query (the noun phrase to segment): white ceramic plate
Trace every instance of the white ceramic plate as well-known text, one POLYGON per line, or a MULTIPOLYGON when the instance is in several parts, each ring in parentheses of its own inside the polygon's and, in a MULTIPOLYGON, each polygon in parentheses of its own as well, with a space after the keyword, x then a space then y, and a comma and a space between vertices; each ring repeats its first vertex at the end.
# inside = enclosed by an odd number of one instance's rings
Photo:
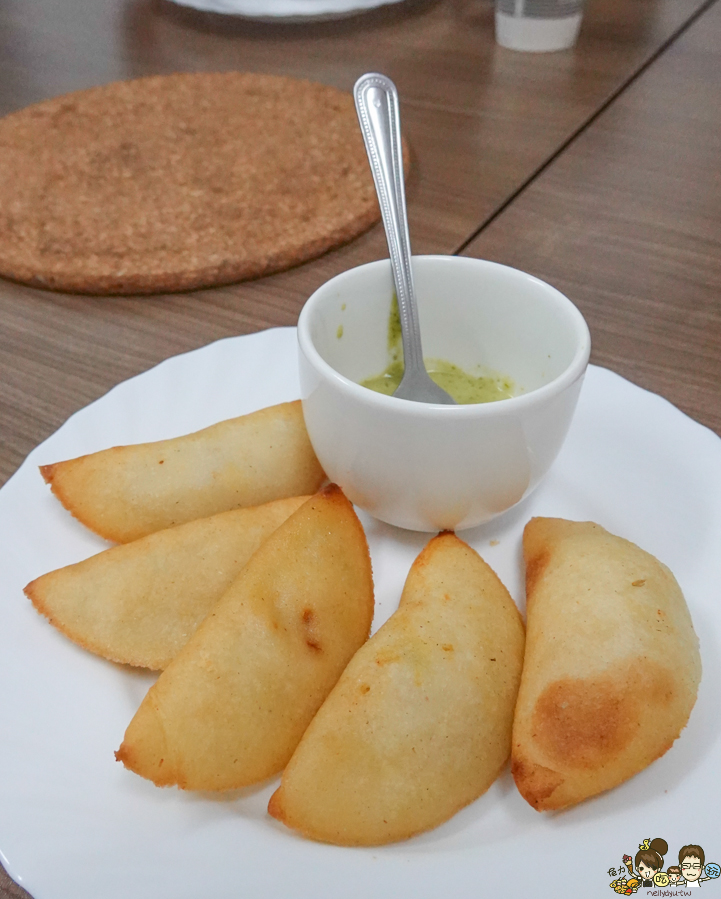
MULTIPOLYGON (((118 387, 76 415, 32 454, 0 493, 0 861, 38 899, 129 899, 461 899, 489 895, 541 899, 610 897, 608 872, 646 838, 664 837, 672 855, 685 843, 701 843, 708 861, 721 861, 718 801, 721 776, 719 635, 721 631, 721 440, 663 400, 602 369, 590 367, 570 436, 547 481, 523 504, 493 523, 462 534, 493 566, 522 607, 521 531, 532 514, 590 519, 635 542, 669 564, 683 587, 701 640, 705 676, 689 726, 669 753, 627 784, 569 812, 539 816, 519 796, 506 772, 487 794, 435 831, 401 844, 369 850, 342 849, 301 840, 268 817, 264 809, 277 781, 222 798, 157 788, 115 763, 113 753, 153 677, 101 660, 70 643, 34 611, 21 588, 37 575, 85 557, 106 545, 71 518, 50 495, 36 466, 122 443, 162 439, 298 396, 295 329, 279 329, 227 340, 172 359, 118 387)), ((427 538, 364 519, 371 547, 377 591, 376 628, 395 609, 409 566, 427 538)))
POLYGON ((179 4, 200 10, 267 20, 301 20, 309 18, 335 18, 357 13, 384 5, 400 2, 402 0, 173 0, 179 4))

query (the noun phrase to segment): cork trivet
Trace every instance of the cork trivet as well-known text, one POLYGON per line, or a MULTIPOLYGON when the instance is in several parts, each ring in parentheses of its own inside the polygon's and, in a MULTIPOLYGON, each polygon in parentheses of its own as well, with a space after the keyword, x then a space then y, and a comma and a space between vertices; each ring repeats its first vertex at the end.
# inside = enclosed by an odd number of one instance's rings
POLYGON ((96 294, 121 294, 178 291, 248 279, 298 264, 357 236, 379 219, 377 201, 351 95, 319 84, 282 77, 235 72, 169 75, 114 83, 39 103, 0 119, 0 275, 49 289, 96 294))

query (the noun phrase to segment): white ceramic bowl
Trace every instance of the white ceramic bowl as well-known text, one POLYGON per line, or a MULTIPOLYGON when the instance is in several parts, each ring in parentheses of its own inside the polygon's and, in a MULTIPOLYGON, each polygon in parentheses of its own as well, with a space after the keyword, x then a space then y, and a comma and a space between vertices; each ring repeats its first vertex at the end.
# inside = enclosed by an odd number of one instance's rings
POLYGON ((351 269, 321 286, 307 301, 298 320, 301 393, 306 424, 314 449, 329 478, 339 484, 353 503, 385 522, 415 530, 463 529, 485 522, 516 504, 536 487, 554 461, 570 426, 590 352, 590 334, 580 311, 557 289, 523 272, 491 262, 464 257, 422 256, 412 259, 425 358, 443 358, 471 372, 480 364, 512 378, 519 393, 511 398, 491 403, 459 406, 430 405, 381 395, 357 383, 384 370, 388 363, 388 323, 394 287, 387 259, 351 269))

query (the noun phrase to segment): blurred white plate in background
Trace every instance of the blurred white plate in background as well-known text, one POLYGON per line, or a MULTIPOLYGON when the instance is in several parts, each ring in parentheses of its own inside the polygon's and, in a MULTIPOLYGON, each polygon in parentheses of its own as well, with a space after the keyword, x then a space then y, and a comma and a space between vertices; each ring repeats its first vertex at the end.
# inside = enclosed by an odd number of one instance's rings
POLYGON ((392 3, 402 2, 402 0, 173 0, 182 5, 205 11, 263 19, 282 19, 291 20, 312 17, 336 17, 367 10, 392 3))

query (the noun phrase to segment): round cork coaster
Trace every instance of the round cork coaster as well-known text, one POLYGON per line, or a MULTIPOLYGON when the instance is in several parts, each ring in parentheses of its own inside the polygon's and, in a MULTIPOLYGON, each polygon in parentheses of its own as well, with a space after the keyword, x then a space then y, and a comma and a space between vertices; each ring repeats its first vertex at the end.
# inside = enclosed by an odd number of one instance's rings
POLYGON ((269 75, 230 72, 179 74, 119 82, 42 102, 0 119, 0 275, 35 286, 78 293, 121 294, 169 292, 225 284, 288 268, 356 237, 381 217, 351 95, 320 84, 269 75))

